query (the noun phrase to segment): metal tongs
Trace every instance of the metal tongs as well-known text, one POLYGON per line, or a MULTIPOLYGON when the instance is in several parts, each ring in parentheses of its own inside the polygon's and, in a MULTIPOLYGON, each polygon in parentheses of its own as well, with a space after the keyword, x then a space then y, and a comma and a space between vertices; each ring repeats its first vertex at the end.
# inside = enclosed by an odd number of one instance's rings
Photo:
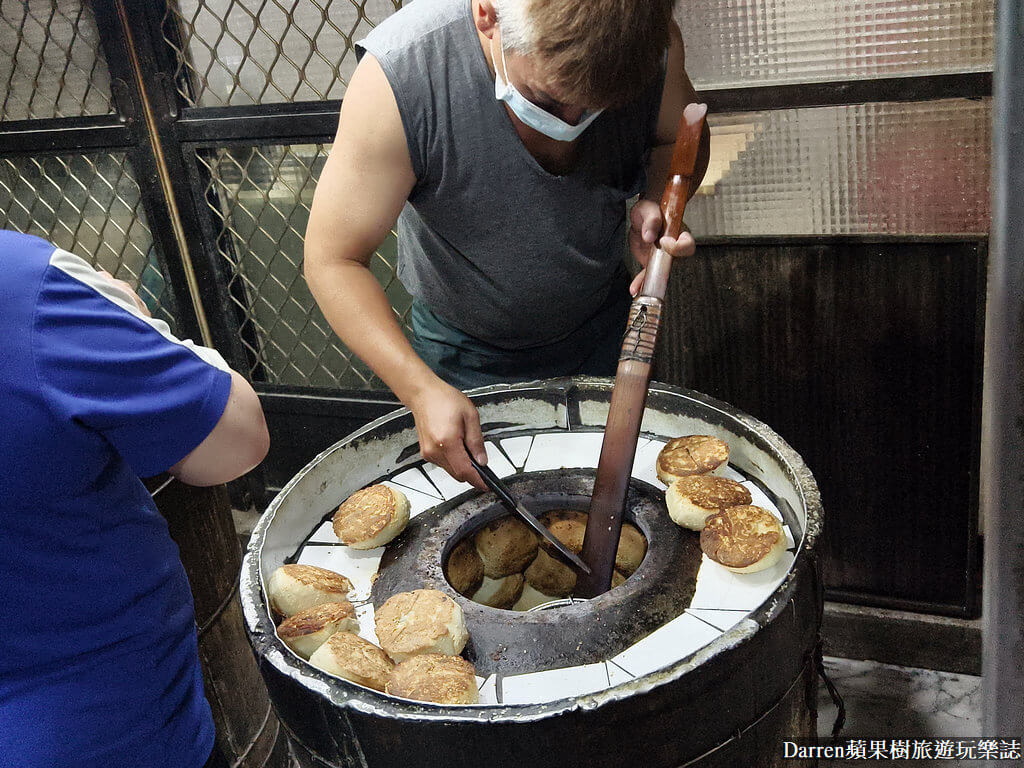
POLYGON ((504 506, 519 516, 532 528, 556 549, 561 556, 583 572, 588 574, 592 571, 583 560, 552 534, 540 521, 519 502, 512 495, 502 480, 489 468, 478 463, 472 455, 467 451, 471 463, 485 483, 498 497, 504 506))

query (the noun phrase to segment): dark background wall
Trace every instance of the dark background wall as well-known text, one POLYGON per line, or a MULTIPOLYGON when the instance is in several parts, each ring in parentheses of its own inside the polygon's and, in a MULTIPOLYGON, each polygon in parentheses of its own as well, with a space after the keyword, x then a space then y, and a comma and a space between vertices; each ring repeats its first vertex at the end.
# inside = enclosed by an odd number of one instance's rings
POLYGON ((821 486, 826 513, 826 583, 835 598, 964 614, 974 609, 977 460, 985 243, 976 239, 900 243, 847 238, 811 242, 796 238, 753 244, 704 244, 693 259, 674 271, 657 366, 657 378, 686 385, 725 400, 771 425, 804 456, 821 486))

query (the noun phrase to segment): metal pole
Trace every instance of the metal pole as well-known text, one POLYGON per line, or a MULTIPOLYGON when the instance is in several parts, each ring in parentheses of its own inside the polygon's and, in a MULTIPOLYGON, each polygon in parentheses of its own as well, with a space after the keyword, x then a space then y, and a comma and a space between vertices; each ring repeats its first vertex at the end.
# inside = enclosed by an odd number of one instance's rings
POLYGON ((981 477, 981 510, 985 521, 983 623, 983 735, 1021 739, 1024 735, 1024 0, 999 0, 997 23, 997 46, 994 86, 993 165, 992 175, 993 213, 988 283, 982 430, 981 477))

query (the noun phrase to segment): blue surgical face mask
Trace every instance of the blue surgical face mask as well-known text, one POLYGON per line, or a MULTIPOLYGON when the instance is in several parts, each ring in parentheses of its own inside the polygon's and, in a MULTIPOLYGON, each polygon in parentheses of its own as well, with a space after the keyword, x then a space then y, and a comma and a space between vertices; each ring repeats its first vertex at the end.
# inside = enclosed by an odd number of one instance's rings
POLYGON ((501 51, 502 67, 505 77, 498 73, 495 65, 495 95, 497 100, 507 103, 515 115, 527 126, 555 140, 566 142, 572 141, 579 137, 599 115, 604 110, 585 111, 576 125, 571 125, 533 103, 522 95, 515 86, 506 80, 507 70, 503 46, 501 51))

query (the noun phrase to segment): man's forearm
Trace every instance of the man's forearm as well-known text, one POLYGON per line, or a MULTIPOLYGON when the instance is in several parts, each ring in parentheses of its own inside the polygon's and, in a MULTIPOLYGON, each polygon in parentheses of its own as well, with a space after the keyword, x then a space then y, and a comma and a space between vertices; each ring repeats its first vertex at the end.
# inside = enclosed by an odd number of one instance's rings
POLYGON ((365 265, 351 260, 333 260, 328 263, 311 262, 307 257, 306 277, 312 292, 332 328, 344 344, 374 371, 403 403, 409 404, 424 387, 435 380, 436 376, 417 355, 402 331, 386 296, 376 279, 365 265))

